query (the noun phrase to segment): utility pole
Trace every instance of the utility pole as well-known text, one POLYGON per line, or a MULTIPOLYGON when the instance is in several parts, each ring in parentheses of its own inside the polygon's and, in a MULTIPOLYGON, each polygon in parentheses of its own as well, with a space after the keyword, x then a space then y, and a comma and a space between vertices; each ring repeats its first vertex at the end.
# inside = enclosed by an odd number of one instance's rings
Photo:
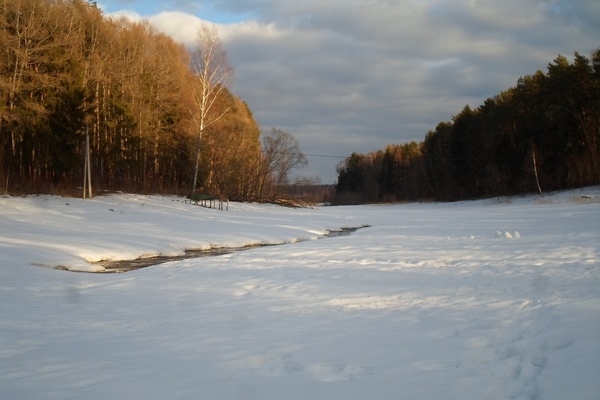
POLYGON ((535 155, 535 146, 533 142, 532 143, 532 154, 533 166, 537 187, 539 194, 543 196, 543 195, 539 180, 538 175, 536 160, 535 155))
POLYGON ((87 194, 87 198, 92 198, 91 171, 90 155, 89 136, 89 128, 86 124, 86 136, 85 151, 84 173, 83 196, 84 200, 87 194))

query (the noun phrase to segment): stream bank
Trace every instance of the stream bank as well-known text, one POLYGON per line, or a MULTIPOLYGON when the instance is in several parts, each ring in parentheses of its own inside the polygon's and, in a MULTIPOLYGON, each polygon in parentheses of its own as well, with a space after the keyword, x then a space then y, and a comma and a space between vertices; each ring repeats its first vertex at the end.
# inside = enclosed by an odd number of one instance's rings
MULTIPOLYGON (((206 257, 211 257, 229 254, 261 247, 286 245, 290 245, 293 243, 283 243, 279 244, 266 244, 250 245, 239 247, 215 247, 208 249, 193 249, 185 250, 184 254, 175 256, 163 256, 147 257, 130 260, 106 260, 97 262, 96 264, 105 267, 103 271, 92 272, 95 273, 122 273, 165 263, 175 261, 206 257)), ((355 232, 359 229, 368 227, 369 225, 357 227, 345 227, 338 230, 332 230, 319 239, 323 239, 330 238, 347 236, 355 232)))

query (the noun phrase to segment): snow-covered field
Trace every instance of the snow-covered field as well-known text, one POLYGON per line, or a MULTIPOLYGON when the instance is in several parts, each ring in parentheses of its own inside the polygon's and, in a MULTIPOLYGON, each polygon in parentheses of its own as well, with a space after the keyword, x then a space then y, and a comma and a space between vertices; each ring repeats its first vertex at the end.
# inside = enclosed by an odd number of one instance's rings
POLYGON ((0 197, 0 399, 378 399, 467 399, 596 400, 600 398, 600 187, 545 196, 440 204, 420 204, 292 209, 256 204, 232 204, 228 212, 187 205, 180 198, 121 194, 87 200, 46 196, 26 197, 0 197), (182 253, 184 249, 253 244, 287 243, 215 257, 173 262, 121 274, 74 273, 51 267, 87 270, 100 268, 93 261, 182 253), (348 236, 317 240, 329 230, 370 225, 348 236))

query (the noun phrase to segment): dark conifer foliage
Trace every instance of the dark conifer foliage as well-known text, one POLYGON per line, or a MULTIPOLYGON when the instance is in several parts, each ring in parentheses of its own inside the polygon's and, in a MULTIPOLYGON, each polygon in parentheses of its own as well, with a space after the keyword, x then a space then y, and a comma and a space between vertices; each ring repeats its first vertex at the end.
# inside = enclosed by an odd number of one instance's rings
POLYGON ((428 132, 423 142, 389 147, 385 150, 363 155, 354 153, 338 166, 337 198, 339 203, 394 201, 425 199, 440 200, 455 200, 548 191, 600 184, 600 48, 592 56, 592 61, 576 52, 572 63, 565 57, 560 55, 548 65, 546 73, 538 71, 533 75, 520 78, 515 86, 487 100, 475 110, 466 105, 450 122, 442 122, 432 131, 428 132))

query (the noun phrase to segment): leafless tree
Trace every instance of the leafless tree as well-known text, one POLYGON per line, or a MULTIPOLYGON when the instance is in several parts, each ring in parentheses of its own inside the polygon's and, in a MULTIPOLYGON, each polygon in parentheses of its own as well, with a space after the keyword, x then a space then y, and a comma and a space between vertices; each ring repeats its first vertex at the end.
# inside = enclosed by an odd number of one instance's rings
POLYGON ((228 85, 233 74, 233 70, 229 64, 227 56, 215 26, 203 23, 198 31, 196 46, 192 54, 192 65, 194 70, 196 81, 195 91, 198 110, 194 115, 194 119, 197 125, 198 131, 194 171, 191 194, 195 191, 197 183, 201 151, 202 139, 205 129, 225 115, 228 109, 220 110, 216 114, 213 106, 219 95, 228 85))
POLYGON ((278 188, 287 183, 289 176, 293 170, 307 165, 307 159, 301 151, 298 143, 294 136, 280 129, 274 128, 262 138, 263 164, 260 176, 259 193, 261 197, 277 195, 278 188))

